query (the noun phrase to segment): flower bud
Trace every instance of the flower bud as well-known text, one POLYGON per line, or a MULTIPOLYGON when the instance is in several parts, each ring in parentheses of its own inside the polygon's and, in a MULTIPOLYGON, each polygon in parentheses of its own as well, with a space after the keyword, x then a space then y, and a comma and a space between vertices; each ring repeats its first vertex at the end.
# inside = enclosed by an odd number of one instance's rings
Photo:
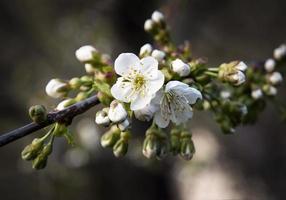
POLYGON ((284 44, 281 45, 277 48, 275 49, 273 55, 276 60, 280 60, 286 56, 286 45, 284 44))
POLYGON ((67 93, 69 89, 69 85, 64 81, 59 79, 54 79, 50 80, 46 87, 46 92, 50 97, 57 98, 64 97, 67 93))
POLYGON ((189 132, 185 131, 184 130, 181 134, 181 139, 180 154, 183 159, 187 160, 191 160, 195 152, 195 148, 193 142, 191 138, 191 134, 189 132))
POLYGON ((164 16, 161 12, 157 11, 154 11, 151 16, 151 18, 154 22, 159 23, 163 21, 164 21, 164 16))
POLYGON ((232 61, 234 62, 226 63, 220 65, 219 70, 218 77, 223 81, 229 82, 237 86, 238 86, 245 82, 245 74, 242 72, 244 71, 248 68, 247 67, 244 62, 236 61, 232 61))
POLYGON ((149 105, 146 105, 143 109, 137 110, 134 111, 134 114, 137 119, 143 121, 150 121, 153 117, 155 112, 157 111, 157 107, 156 106, 152 104, 147 104, 149 105))
POLYGON ((48 156, 44 154, 39 154, 32 162, 32 166, 33 168, 38 170, 41 169, 45 168, 47 164, 47 162, 48 156))
POLYGON ((180 151, 180 132, 182 132, 178 129, 175 128, 171 130, 170 140, 171 150, 171 151, 173 155, 177 155, 180 151))
POLYGON ((31 119, 35 122, 39 124, 40 123, 45 122, 47 119, 47 112, 46 108, 42 105, 36 105, 31 107, 30 107, 29 111, 29 115, 31 119))
POLYGON ((105 126, 109 126, 110 124, 110 120, 108 116, 108 114, 109 108, 107 108, 97 112, 96 115, 95 122, 99 125, 105 126))
POLYGON ((144 156, 150 159, 156 157, 156 155, 159 149, 160 144, 157 136, 155 135, 147 135, 144 140, 142 153, 143 153, 144 156))
POLYGON ((154 51, 153 49, 151 56, 153 57, 160 62, 161 61, 163 60, 165 56, 165 52, 155 49, 154 51))
POLYGON ((277 95, 277 88, 271 85, 265 85, 263 88, 263 90, 266 94, 270 96, 274 96, 277 95))
POLYGON ((182 77, 188 76, 190 73, 190 66, 182 61, 181 59, 177 59, 173 61, 172 60, 171 67, 172 71, 173 71, 178 74, 182 77))
POLYGON ((37 138, 35 138, 32 142, 31 144, 27 145, 24 149, 21 154, 23 160, 31 160, 37 157, 38 153, 39 154, 42 149, 43 145, 43 141, 41 139, 37 138))
POLYGON ((231 96, 231 92, 227 90, 224 90, 220 92, 220 97, 223 99, 229 99, 231 96))
POLYGON ((140 57, 149 56, 151 54, 152 50, 152 46, 148 43, 144 45, 140 48, 140 54, 139 52, 140 57))
POLYGON ((267 72, 272 72, 274 69, 276 64, 275 60, 270 58, 271 59, 267 59, 265 62, 264 67, 267 72))
POLYGON ((263 97, 263 93, 261 89, 256 89, 252 91, 251 94, 252 98, 256 100, 262 98, 263 97))
POLYGON ((81 81, 80 78, 76 77, 72 78, 69 82, 70 87, 73 89, 79 89, 81 85, 81 81))
POLYGON ((128 150, 128 140, 122 139, 122 138, 118 140, 113 147, 113 152, 116 157, 121 157, 125 155, 126 155, 126 154, 128 150))
POLYGON ((70 106, 76 103, 76 100, 74 99, 69 98, 67 99, 66 99, 62 101, 57 105, 56 110, 60 111, 61 110, 65 109, 65 108, 70 106))
POLYGON ((102 147, 113 147, 116 142, 117 142, 120 137, 120 128, 119 130, 116 126, 112 126, 110 130, 103 134, 101 138, 101 143, 102 147))
POLYGON ((130 122, 127 117, 124 121, 118 124, 118 128, 122 131, 125 131, 130 128, 130 122))
POLYGON ((127 112, 123 106, 122 104, 115 100, 111 102, 110 107, 108 114, 109 119, 113 122, 116 123, 118 123, 124 121, 127 117, 127 112))
POLYGON ((168 140, 166 139, 162 139, 160 140, 159 141, 159 147, 156 153, 156 157, 158 160, 162 160, 163 159, 169 154, 170 150, 170 145, 168 140))
POLYGON ((181 144, 180 153, 181 157, 186 160, 191 160, 195 152, 195 147, 193 142, 191 138, 185 138, 181 140, 181 144))
POLYGON ((94 74, 96 71, 97 73, 97 71, 93 64, 87 63, 85 65, 85 69, 88 74, 94 74))
POLYGON ((80 47, 78 50, 76 50, 75 54, 77 59, 81 62, 88 62, 93 60, 97 54, 99 52, 92 46, 88 45, 80 47))
POLYGON ((283 77, 282 77, 281 73, 277 72, 273 72, 269 77, 269 80, 271 84, 276 85, 282 82, 283 81, 283 77))
POLYGON ((144 29, 146 32, 150 32, 154 27, 154 21, 150 19, 147 19, 144 24, 144 29))

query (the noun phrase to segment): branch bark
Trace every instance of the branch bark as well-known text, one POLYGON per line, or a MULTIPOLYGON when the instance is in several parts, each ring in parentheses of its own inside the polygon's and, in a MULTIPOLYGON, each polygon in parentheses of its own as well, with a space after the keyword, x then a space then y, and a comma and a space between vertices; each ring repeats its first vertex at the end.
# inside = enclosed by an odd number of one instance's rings
POLYGON ((68 107, 63 110, 59 111, 53 111, 48 113, 47 119, 44 123, 38 124, 34 122, 28 124, 24 126, 1 135, 0 138, 0 147, 1 147, 12 142, 30 134, 34 132, 52 124, 56 122, 66 121, 70 121, 76 116, 83 113, 92 107, 100 103, 96 95, 93 96, 88 98, 82 101, 68 107))

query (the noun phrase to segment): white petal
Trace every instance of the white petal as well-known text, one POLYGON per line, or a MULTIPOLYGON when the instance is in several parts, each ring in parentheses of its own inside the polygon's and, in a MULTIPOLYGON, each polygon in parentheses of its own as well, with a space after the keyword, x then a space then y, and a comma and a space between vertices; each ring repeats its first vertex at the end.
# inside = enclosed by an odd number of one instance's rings
POLYGON ((114 98, 124 102, 130 102, 131 96, 130 96, 132 92, 132 87, 130 82, 123 82, 123 78, 121 77, 119 78, 118 78, 117 82, 113 85, 111 89, 111 93, 114 98))
POLYGON ((166 128, 168 125, 170 121, 170 116, 166 116, 166 118, 164 119, 161 114, 161 112, 156 112, 154 118, 154 122, 161 128, 166 128))
POLYGON ((140 95, 140 94, 136 97, 138 98, 136 98, 131 102, 130 109, 134 111, 134 110, 138 110, 142 109, 148 104, 151 102, 152 96, 147 95, 143 96, 140 95))
POLYGON ((199 99, 202 99, 202 95, 200 91, 194 88, 190 87, 189 88, 185 90, 185 95, 184 95, 187 99, 189 104, 193 104, 197 102, 196 101, 199 99))
POLYGON ((166 85, 165 91, 167 92, 171 89, 177 86, 179 86, 190 87, 188 85, 179 81, 169 81, 166 85))
POLYGON ((146 76, 150 77, 151 76, 152 78, 152 75, 157 74, 156 73, 158 69, 158 61, 154 58, 150 56, 146 57, 145 57, 140 60, 141 66, 139 70, 146 76))
POLYGON ((147 84, 146 88, 147 90, 146 92, 151 95, 156 93, 159 89, 161 89, 164 83, 164 78, 165 78, 162 72, 160 71, 155 72, 157 73, 156 78, 151 79, 147 84))
POLYGON ((140 65, 140 61, 138 57, 135 54, 131 53, 122 53, 116 58, 114 66, 115 70, 117 74, 123 76, 127 74, 133 69, 138 69, 138 68, 140 65))

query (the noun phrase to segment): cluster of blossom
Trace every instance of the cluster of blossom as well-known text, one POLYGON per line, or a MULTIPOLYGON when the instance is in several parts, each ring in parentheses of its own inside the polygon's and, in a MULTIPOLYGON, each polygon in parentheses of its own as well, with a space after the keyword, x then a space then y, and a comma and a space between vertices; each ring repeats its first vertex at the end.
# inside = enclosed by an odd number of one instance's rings
MULTIPOLYGON (((268 59, 264 64, 265 70, 254 67, 248 67, 243 61, 233 61, 221 64, 217 67, 209 68, 205 60, 201 58, 196 58, 192 56, 189 43, 177 46, 171 40, 165 17, 160 11, 154 11, 150 19, 145 21, 144 28, 155 39, 155 45, 146 44, 141 47, 138 56, 132 53, 121 53, 112 64, 108 55, 102 54, 94 47, 89 45, 79 48, 75 54, 78 60, 83 63, 87 74, 81 77, 76 77, 69 80, 53 79, 46 85, 46 93, 53 98, 63 98, 55 110, 61 110, 84 99, 96 94, 104 108, 96 113, 95 123, 110 129, 101 136, 101 146, 112 148, 115 156, 122 156, 127 153, 129 140, 131 136, 132 121, 136 119, 150 124, 142 146, 143 155, 149 158, 161 159, 169 155, 178 155, 189 161, 193 156, 195 149, 191 133, 186 126, 193 115, 193 110, 207 110, 213 113, 217 122, 224 133, 233 133, 237 125, 253 122, 264 108, 266 99, 261 98, 265 95, 274 97, 277 92, 276 86, 283 81, 282 75, 276 67, 285 61, 286 46, 282 45, 274 51, 274 58, 268 59)), ((51 137, 49 144, 53 144, 54 136, 65 136, 72 142, 71 135, 66 134, 69 122, 58 122, 53 125, 50 132, 41 141, 51 137)), ((30 161, 32 158, 26 159, 27 152, 34 155, 39 155, 43 146, 42 142, 38 150, 24 150, 23 158, 30 161)), ((34 111, 31 118, 35 121, 43 121, 42 115, 34 111)))

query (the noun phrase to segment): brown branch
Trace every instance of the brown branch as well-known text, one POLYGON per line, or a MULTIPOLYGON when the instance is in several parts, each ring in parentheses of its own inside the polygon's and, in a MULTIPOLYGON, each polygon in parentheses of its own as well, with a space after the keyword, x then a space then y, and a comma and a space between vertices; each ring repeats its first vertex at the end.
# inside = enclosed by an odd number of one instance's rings
POLYGON ((96 95, 93 96, 88 98, 82 101, 68 107, 63 110, 59 111, 54 111, 49 113, 47 119, 44 123, 38 124, 34 122, 31 123, 17 129, 11 131, 7 133, 0 135, 0 147, 23 137, 43 128, 52 124, 56 122, 66 121, 70 121, 76 116, 83 113, 92 107, 100 103, 96 95))

